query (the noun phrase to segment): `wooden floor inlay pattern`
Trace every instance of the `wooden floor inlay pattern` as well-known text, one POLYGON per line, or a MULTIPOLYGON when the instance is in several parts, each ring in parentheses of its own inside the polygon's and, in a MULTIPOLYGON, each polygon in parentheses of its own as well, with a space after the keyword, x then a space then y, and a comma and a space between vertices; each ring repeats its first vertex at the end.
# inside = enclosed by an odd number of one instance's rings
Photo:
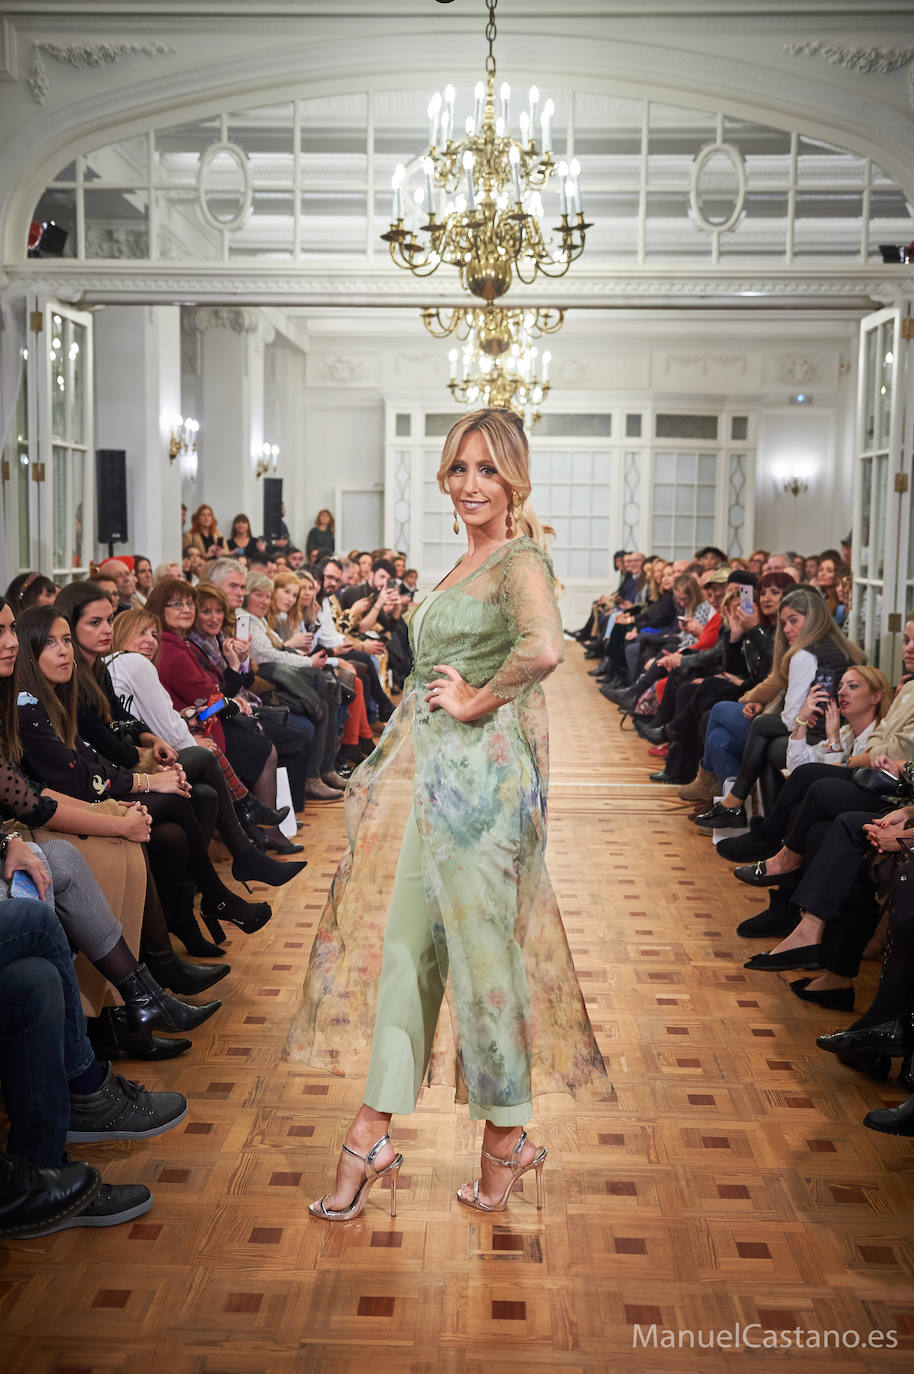
MULTIPOLYGON (((303 827, 310 867, 274 904, 274 921, 256 936, 230 938, 231 973, 216 989, 226 1005, 198 1032, 188 1055, 161 1065, 125 1067, 149 1086, 177 1088, 190 1099, 189 1118, 175 1130, 146 1144, 79 1147, 110 1181, 145 1181, 155 1193, 155 1208, 138 1222, 105 1231, 75 1231, 0 1247, 0 1365, 6 1374, 292 1374, 301 1371, 491 1374, 520 1370, 721 1372, 752 1367, 768 1356, 803 1374, 833 1361, 849 1372, 902 1374, 914 1360, 914 1155, 910 1141, 871 1134, 860 1123, 868 1108, 902 1101, 902 1089, 861 1077, 815 1047, 815 1034, 850 1021, 795 1000, 786 976, 746 972, 743 960, 764 945, 738 939, 734 926, 762 905, 714 854, 674 791, 647 780, 655 762, 595 690, 577 645, 568 645, 567 660, 548 685, 552 730, 549 863, 591 1017, 615 1083, 615 1097, 595 1107, 555 1097, 540 1105, 530 1135, 549 1146, 543 1214, 536 1212, 534 1183, 515 1189, 508 1213, 484 1217, 459 1207, 454 1190, 474 1174, 478 1133, 442 1087, 426 1092, 414 1117, 394 1126, 404 1158, 395 1220, 379 1187, 358 1221, 335 1227, 310 1218, 306 1204, 329 1187, 345 1123, 358 1104, 361 1084, 286 1067, 280 1056, 325 894, 343 843, 342 808, 310 804, 303 827), (732 1353, 730 1348, 633 1348, 633 1325, 708 1334, 756 1324, 763 1329, 845 1333, 842 1348, 732 1353), (897 1332, 897 1349, 868 1346, 871 1332, 897 1332)), ((865 1007, 877 973, 868 964, 857 1003, 865 1007)))

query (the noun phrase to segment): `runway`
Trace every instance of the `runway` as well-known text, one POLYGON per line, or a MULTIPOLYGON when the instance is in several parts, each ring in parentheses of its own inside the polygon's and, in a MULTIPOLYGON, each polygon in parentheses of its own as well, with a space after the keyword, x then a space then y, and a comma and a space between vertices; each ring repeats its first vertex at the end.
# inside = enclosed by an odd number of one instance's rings
MULTIPOLYGON (((477 1132, 443 1087, 425 1092, 415 1117, 394 1123, 393 1139, 405 1157, 394 1221, 379 1187, 356 1222, 328 1226, 309 1217, 306 1203, 328 1190, 346 1122, 359 1103, 361 1084, 285 1066, 280 1056, 325 894, 343 843, 342 807, 310 803, 303 833, 310 867, 276 902, 272 924, 254 937, 230 936, 231 974, 217 988, 226 1005, 195 1037, 189 1054, 161 1065, 124 1064, 128 1076, 188 1095, 190 1115, 175 1131, 144 1144, 73 1149, 99 1165, 107 1181, 144 1181, 156 1195, 153 1210, 136 1223, 0 1246, 0 1364, 7 1373, 291 1374, 300 1371, 474 1374, 540 1370, 733 1373, 781 1352, 740 1350, 704 1333, 799 1330, 805 1344, 789 1350, 790 1370, 908 1371, 914 1346, 913 1142, 871 1134, 860 1123, 869 1107, 898 1103, 907 1093, 857 1075, 814 1047, 815 1034, 850 1021, 796 1000, 785 976, 743 971, 743 959, 764 946, 737 938, 734 926, 761 906, 695 829, 674 790, 650 783, 647 747, 618 726, 618 713, 595 692, 579 647, 568 643, 566 661, 548 683, 552 740, 549 863, 581 983, 615 1089, 596 1105, 552 1097, 530 1124, 531 1138, 548 1146, 545 1210, 537 1214, 532 1176, 504 1215, 476 1216, 455 1202, 455 1189, 476 1172, 477 1132), (807 1338, 828 1329, 847 1338, 826 1353, 807 1338), (873 1332, 896 1332, 897 1349, 863 1346, 873 1332)), ((867 1005, 877 966, 869 963, 858 985, 858 1008, 867 1005)))

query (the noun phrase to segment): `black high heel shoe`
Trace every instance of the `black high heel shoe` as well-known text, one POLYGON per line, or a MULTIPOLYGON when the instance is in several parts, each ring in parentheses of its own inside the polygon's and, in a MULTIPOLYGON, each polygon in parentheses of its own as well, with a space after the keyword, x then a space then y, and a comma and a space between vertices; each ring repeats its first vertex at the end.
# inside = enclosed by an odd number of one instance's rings
POLYGON ((303 860, 293 864, 281 864, 258 849, 251 847, 235 857, 232 864, 232 876, 247 887, 247 880, 264 882, 271 886, 278 887, 286 884, 299 874, 307 865, 307 861, 303 860))
POLYGON ((224 888, 221 895, 203 896, 202 907, 204 922, 212 933, 212 926, 222 921, 233 924, 245 934, 250 934, 256 932, 268 923, 272 916, 271 907, 266 903, 249 903, 224 888))
MULTIPOLYGON (((181 940, 188 954, 195 957, 211 958, 224 956, 225 952, 217 943, 212 943, 204 938, 199 928, 194 910, 194 901, 195 889, 190 883, 181 884, 176 898, 166 913, 166 923, 170 932, 181 940)), ((226 936, 218 921, 204 921, 214 941, 224 941, 226 936)))
POLYGON ((192 1047, 192 1042, 188 1039, 157 1036, 150 1031, 131 1033, 128 1028, 126 1010, 123 1006, 103 1007, 99 1018, 87 1018, 87 1029, 91 1045, 98 1058, 104 1060, 117 1060, 124 1057, 150 1061, 166 1060, 184 1053, 192 1047))
POLYGON ((222 1003, 218 1000, 198 1006, 187 1004, 162 989, 144 964, 139 964, 132 972, 113 983, 124 1000, 128 1033, 136 1034, 151 1030, 184 1031, 195 1029, 221 1008, 222 1003))
POLYGON ((265 835, 263 847, 266 851, 272 851, 279 854, 286 854, 290 855, 304 852, 304 845, 295 842, 282 837, 282 842, 265 835))

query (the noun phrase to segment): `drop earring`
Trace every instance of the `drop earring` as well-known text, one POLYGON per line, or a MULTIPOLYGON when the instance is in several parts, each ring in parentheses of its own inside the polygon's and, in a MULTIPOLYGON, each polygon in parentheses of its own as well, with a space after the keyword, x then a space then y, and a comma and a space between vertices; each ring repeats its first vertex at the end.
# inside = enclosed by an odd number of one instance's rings
POLYGON ((453 530, 455 534, 459 534, 460 528, 458 519, 455 512, 453 524, 453 530))
POLYGON ((506 530, 507 538, 513 538, 516 527, 516 514, 523 503, 519 493, 512 490, 510 503, 506 515, 506 530))

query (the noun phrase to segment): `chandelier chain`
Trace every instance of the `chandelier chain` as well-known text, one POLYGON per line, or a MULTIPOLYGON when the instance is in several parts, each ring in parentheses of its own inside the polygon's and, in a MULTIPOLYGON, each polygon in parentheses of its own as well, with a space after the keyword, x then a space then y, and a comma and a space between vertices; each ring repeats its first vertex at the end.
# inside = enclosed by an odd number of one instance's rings
POLYGON ((494 52, 494 45, 496 36, 495 12, 497 0, 487 0, 488 18, 485 33, 489 49, 485 64, 485 69, 488 75, 494 78, 496 67, 494 52))

